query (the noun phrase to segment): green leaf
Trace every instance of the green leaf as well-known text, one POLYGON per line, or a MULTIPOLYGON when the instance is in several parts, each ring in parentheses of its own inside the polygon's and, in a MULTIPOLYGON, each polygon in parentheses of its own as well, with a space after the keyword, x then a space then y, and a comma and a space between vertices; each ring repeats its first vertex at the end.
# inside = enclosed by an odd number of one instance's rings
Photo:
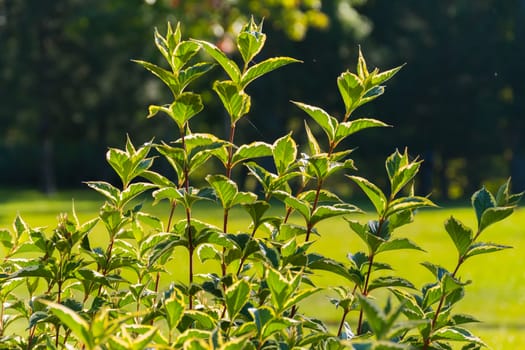
POLYGON ((182 41, 176 46, 172 56, 171 64, 173 71, 178 71, 185 65, 186 65, 193 56, 196 55, 200 48, 199 44, 195 42, 191 41, 182 41))
POLYGON ((211 334, 209 331, 198 329, 187 329, 179 335, 173 343, 172 341, 171 347, 175 349, 194 350, 209 350, 209 348, 204 340, 208 340, 211 336, 211 334), (199 340, 202 342, 199 345, 199 340), (191 342, 196 342, 196 345, 191 342))
POLYGON ((369 75, 369 71, 368 71, 366 62, 361 50, 361 47, 359 47, 358 61, 357 66, 357 72, 360 79, 364 81, 369 75))
POLYGON ((206 180, 212 187, 214 189, 224 208, 231 208, 233 202, 238 192, 237 184, 223 175, 206 175, 206 180))
POLYGON ((0 230, 0 243, 5 247, 9 249, 13 247, 14 242, 14 238, 8 230, 4 229, 0 230))
POLYGON ((202 101, 200 95, 194 93, 186 92, 178 96, 175 100, 170 106, 170 115, 173 120, 177 123, 178 127, 182 130, 187 122, 193 117, 201 111, 202 111, 203 107, 202 101))
POLYGON ((276 140, 272 146, 273 150, 273 155, 274 161, 278 174, 283 174, 289 170, 290 166, 294 163, 297 157, 297 146, 293 138, 291 137, 291 133, 290 133, 276 140))
POLYGON ((292 101, 293 103, 305 112, 316 121, 319 126, 323 129, 328 137, 329 141, 332 142, 335 138, 335 132, 338 126, 337 120, 322 109, 318 107, 313 106, 298 102, 292 101))
POLYGON ((375 289, 387 287, 396 287, 415 288, 413 284, 409 281, 405 279, 400 277, 390 276, 382 276, 376 278, 370 282, 368 289, 369 292, 375 289))
POLYGON ((233 60, 230 60, 219 48, 212 44, 207 41, 197 41, 208 54, 218 62, 225 71, 234 83, 238 83, 241 78, 241 73, 238 67, 233 60))
POLYGON ((313 203, 317 199, 318 203, 335 204, 333 203, 340 204, 344 204, 344 202, 334 193, 327 190, 319 190, 321 191, 313 190, 309 190, 299 194, 298 197, 299 199, 308 201, 313 203))
POLYGON ((171 296, 168 299, 164 301, 164 305, 166 312, 166 321, 170 330, 173 330, 179 323, 184 315, 185 305, 184 299, 180 292, 175 289, 171 296))
POLYGON ((319 154, 322 153, 322 152, 317 140, 313 134, 305 119, 304 124, 307 135, 308 143, 310 151, 310 154, 314 156, 319 154))
POLYGON ((278 311, 282 311, 286 303, 291 293, 290 288, 290 282, 278 271, 272 268, 268 268, 267 275, 267 283, 270 290, 272 301, 278 311))
POLYGON ((424 313, 419 304, 416 298, 411 294, 403 290, 395 288, 391 288, 390 290, 398 299, 402 303, 404 307, 403 312, 409 319, 414 320, 419 320, 424 318, 424 313))
POLYGON ((490 253, 503 250, 506 249, 513 248, 510 246, 502 245, 491 243, 477 242, 479 243, 472 244, 468 249, 466 252, 465 258, 468 258, 477 255, 490 253))
POLYGON ((381 190, 375 185, 364 178, 356 176, 347 176, 352 180, 363 190, 374 206, 378 214, 381 215, 386 210, 387 200, 385 196, 381 190))
POLYGON ((275 196, 284 202, 288 206, 296 210, 308 221, 310 220, 310 211, 311 207, 309 203, 298 199, 287 193, 282 191, 275 191, 275 196))
POLYGON ((46 279, 46 280, 50 280, 53 276, 50 270, 45 266, 41 263, 29 265, 17 270, 10 275, 9 276, 10 279, 14 278, 29 277, 42 277, 46 279))
POLYGON ((119 202, 120 206, 122 207, 128 203, 133 199, 150 189, 157 188, 157 186, 153 184, 147 183, 138 182, 130 185, 124 190, 120 193, 120 197, 119 202))
POLYGON ((290 320, 281 318, 274 318, 267 323, 263 329, 262 334, 262 339, 266 339, 273 335, 274 334, 283 330, 293 324, 290 320))
MULTIPOLYGON (((475 210, 477 218, 478 223, 478 227, 481 227, 481 219, 483 214, 487 209, 492 208, 496 206, 496 202, 494 198, 490 192, 484 187, 483 188, 474 193, 471 200, 472 201, 472 205, 475 210)), ((480 231, 482 230, 477 229, 480 231)))
POLYGON ((50 315, 46 312, 42 311, 37 311, 32 313, 28 321, 28 327, 29 329, 37 325, 39 322, 44 321, 49 318, 50 315))
POLYGON ((386 329, 387 321, 386 316, 382 310, 371 300, 365 296, 358 294, 359 303, 366 317, 366 319, 371 329, 378 339, 381 339, 384 334, 389 330, 386 329))
POLYGON ((476 323, 480 322, 480 321, 472 316, 464 314, 456 314, 451 317, 453 324, 456 325, 470 323, 476 323))
POLYGON ((185 69, 180 71, 178 76, 180 93, 185 89, 187 85, 193 81, 206 73, 212 69, 216 65, 208 62, 200 62, 185 69))
POLYGON ((29 231, 29 227, 25 221, 24 221, 20 215, 17 215, 13 223, 13 227, 16 233, 17 240, 18 238, 19 240, 23 233, 29 231))
POLYGON ((403 155, 396 148, 396 151, 386 158, 385 165, 389 179, 392 183, 394 179, 401 169, 409 164, 408 155, 407 150, 403 155))
POLYGON ((339 76, 337 80, 337 84, 342 98, 345 106, 346 114, 349 115, 355 107, 360 99, 364 91, 364 87, 360 78, 356 75, 348 71, 346 71, 339 76))
POLYGON ((519 202, 525 193, 525 192, 514 194, 510 194, 510 183, 511 179, 509 178, 505 183, 500 186, 497 192, 496 199, 497 206, 516 206, 519 202))
POLYGON ((473 242, 473 233, 471 229, 466 226, 458 220, 451 216, 445 223, 445 228, 447 232, 451 238, 457 249, 460 258, 466 253, 470 246, 473 242))
POLYGON ((321 288, 311 288, 309 289, 302 289, 296 293, 288 299, 284 306, 285 309, 292 307, 292 306, 297 304, 301 301, 314 294, 322 290, 321 288))
POLYGON ((272 71, 289 64, 293 63, 297 63, 301 62, 301 61, 288 57, 274 57, 265 60, 252 66, 242 75, 240 85, 242 89, 246 88, 251 82, 260 77, 272 71))
POLYGON ((466 285, 471 283, 470 281, 464 282, 462 282, 451 274, 450 273, 446 273, 441 280, 441 286, 444 294, 449 294, 453 292, 463 288, 466 285))
POLYGON ((238 89, 234 82, 228 81, 216 81, 213 86, 213 89, 221 99, 222 103, 231 119, 231 123, 234 124, 241 118, 249 112, 251 104, 250 96, 243 91, 238 89))
MULTIPOLYGON (((169 52, 171 51, 168 47, 168 43, 166 39, 160 34, 156 28, 155 27, 154 36, 154 42, 158 49, 167 61, 169 61, 169 52)), ((169 27, 169 30, 171 30, 171 27, 169 27)), ((169 32, 170 35, 171 37, 171 32, 169 32)))
POLYGON ((486 209, 481 216, 479 227, 480 232, 485 229, 492 224, 500 221, 506 218, 512 214, 514 210, 514 207, 492 207, 486 209))
POLYGON ((245 337, 239 337, 228 341, 223 344, 220 348, 220 350, 256 350, 255 346, 254 346, 250 340, 245 337))
POLYGON ((227 310, 231 320, 233 321, 246 303, 248 299, 251 290, 249 284, 245 280, 241 279, 226 289, 225 294, 225 301, 227 310))
POLYGON ((462 341, 474 343, 484 346, 487 346, 482 340, 474 335, 468 330, 464 328, 455 326, 451 326, 447 327, 444 327, 435 331, 432 335, 431 340, 443 340, 462 341))
POLYGON ((197 249, 197 254, 201 262, 205 262, 207 260, 213 259, 220 260, 220 254, 214 246, 210 244, 206 243, 199 245, 197 249))
MULTIPOLYGON (((349 281, 354 283, 359 284, 364 281, 364 276, 360 275, 360 274, 348 269, 341 263, 335 260, 325 257, 321 257, 316 259, 312 262, 308 264, 308 267, 315 270, 322 270, 330 272, 338 275, 343 277, 349 281)), ((312 254, 308 255, 311 256, 312 254)))
POLYGON ((397 67, 378 74, 376 74, 373 76, 371 81, 372 85, 378 85, 383 83, 387 81, 393 77, 402 67, 403 69, 404 64, 402 65, 397 67))
POLYGON ((314 225, 323 220, 334 217, 344 215, 355 213, 361 213, 360 209, 350 204, 336 204, 331 206, 325 205, 318 206, 313 212, 310 219, 310 224, 314 225))
POLYGON ((111 203, 116 204, 118 201, 120 196, 120 192, 117 188, 110 184, 106 182, 100 181, 96 182, 92 181, 94 182, 86 182, 87 186, 95 190, 105 196, 111 203))
POLYGON ((178 80, 176 76, 171 72, 160 67, 156 65, 145 61, 137 60, 132 60, 132 61, 141 65, 163 81, 170 89, 174 97, 178 96, 180 92, 180 85, 178 80))
POLYGON ((263 216, 267 211, 270 207, 270 204, 266 202, 260 201, 254 201, 256 202, 243 204, 243 208, 248 212, 252 220, 253 226, 254 224, 254 229, 256 229, 264 222, 263 217, 263 216))
POLYGON ((391 126, 381 121, 375 119, 365 118, 361 118, 347 122, 338 123, 335 135, 335 140, 337 143, 341 141, 347 137, 362 130, 375 127, 388 127, 391 126))
POLYGON ((356 107, 358 107, 365 104, 370 102, 380 96, 384 94, 385 88, 384 86, 374 86, 365 92, 361 99, 358 103, 356 107))
POLYGON ((232 164, 235 165, 240 162, 249 159, 272 156, 272 152, 273 148, 272 146, 266 143, 262 142, 253 142, 249 144, 245 144, 238 148, 233 155, 232 160, 232 164))
POLYGON ((391 202, 389 206, 387 211, 386 216, 390 216, 396 213, 408 210, 413 210, 426 207, 435 207, 436 205, 429 199, 425 197, 415 196, 411 196, 409 197, 402 197, 395 200, 391 202))
POLYGON ((438 302, 443 297, 443 293, 440 285, 438 284, 434 284, 436 285, 428 286, 428 287, 425 291, 423 296, 422 307, 423 308, 425 309, 430 306, 438 302))
POLYGON ((266 40, 266 35, 262 31, 262 22, 259 27, 254 23, 253 16, 249 23, 245 25, 241 32, 239 34, 237 38, 237 46, 246 65, 251 62, 254 57, 260 52, 264 45, 266 40))
POLYGON ((381 252, 394 250, 409 249, 424 251, 423 249, 416 244, 410 240, 406 238, 395 238, 382 243, 376 251, 376 254, 381 252))
POLYGON ((97 271, 85 268, 83 268, 76 271, 77 275, 77 277, 81 280, 98 283, 98 284, 103 285, 109 287, 110 285, 109 281, 106 277, 106 276, 101 273, 97 271))
POLYGON ((48 309, 64 323, 80 341, 80 342, 84 344, 88 350, 95 348, 94 340, 90 332, 90 328, 88 323, 81 317, 75 312, 65 306, 43 299, 41 299, 38 301, 47 306, 48 309))
MULTIPOLYGON (((397 168, 391 179, 391 189, 392 197, 394 196, 413 179, 418 172, 420 167, 421 162, 415 162, 411 162, 401 166, 397 168)), ((408 157, 406 154, 404 156, 408 157)))
POLYGON ((216 319, 215 319, 210 315, 204 312, 196 310, 186 310, 184 316, 188 317, 197 322, 200 326, 201 327, 196 326, 199 328, 207 330, 212 330, 216 327, 217 321, 216 319))

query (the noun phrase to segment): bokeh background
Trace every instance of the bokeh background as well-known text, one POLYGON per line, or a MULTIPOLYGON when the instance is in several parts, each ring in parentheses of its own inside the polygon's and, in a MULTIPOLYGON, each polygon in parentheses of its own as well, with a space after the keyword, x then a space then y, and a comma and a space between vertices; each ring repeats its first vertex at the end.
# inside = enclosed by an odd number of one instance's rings
MULTIPOLYGON (((370 105, 356 112, 356 116, 378 118, 396 127, 365 132, 349 141, 356 146, 355 159, 363 175, 378 183, 384 180, 383 160, 394 150, 408 148, 411 155, 425 160, 418 183, 418 193, 431 194, 434 200, 465 199, 482 184, 493 188, 512 175, 515 192, 525 189, 525 6, 524 0, 179 0, 0 0, 0 188, 37 188, 49 194, 61 189, 82 188, 87 180, 112 180, 112 175, 104 155, 108 147, 123 145, 127 133, 136 144, 152 139, 169 140, 175 138, 175 127, 165 118, 146 119, 148 104, 169 103, 169 91, 141 67, 130 61, 134 58, 162 64, 153 42, 154 27, 164 32, 167 21, 182 23, 184 36, 210 40, 233 57, 237 56, 232 39, 251 14, 258 21, 264 18, 264 31, 268 34, 267 44, 260 57, 289 56, 302 60, 302 64, 288 66, 257 81, 249 92, 253 97, 252 112, 244 122, 238 141, 261 140, 271 142, 291 129, 301 139, 305 115, 288 101, 294 100, 320 106, 337 116, 343 108, 336 85, 336 76, 348 69, 354 70, 359 45, 371 66, 386 69, 406 63, 405 67, 388 85, 385 95, 370 105)), ((217 68, 207 81, 193 86, 193 90, 203 93, 206 108, 195 120, 194 128, 223 135, 226 117, 211 89, 212 80, 223 77, 217 68)))

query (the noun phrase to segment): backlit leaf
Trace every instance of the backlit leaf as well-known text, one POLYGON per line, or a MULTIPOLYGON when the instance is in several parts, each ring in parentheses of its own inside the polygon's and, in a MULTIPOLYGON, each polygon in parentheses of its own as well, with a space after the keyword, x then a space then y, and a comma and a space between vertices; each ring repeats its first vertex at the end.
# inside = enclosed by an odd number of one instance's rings
POLYGON ((363 118, 341 123, 337 125, 335 140, 339 142, 351 135, 365 129, 376 127, 388 127, 389 125, 376 119, 364 118, 363 118))
POLYGON ((336 119, 328 114, 327 112, 322 109, 318 107, 313 106, 298 102, 292 101, 293 103, 313 118, 322 129, 324 130, 328 137, 329 141, 333 141, 335 138, 335 133, 338 123, 336 119))
POLYGON ((183 66, 187 64, 190 59, 199 51, 200 47, 198 43, 191 41, 182 41, 176 46, 172 56, 171 64, 174 71, 179 71, 183 66))
POLYGON ((251 100, 250 96, 243 91, 238 89, 234 83, 230 81, 216 81, 213 86, 214 90, 221 99, 222 103, 231 119, 231 123, 235 124, 238 120, 249 112, 251 105, 251 100))
POLYGON ((431 338, 433 340, 443 340, 462 341, 475 343, 483 346, 487 346, 481 339, 474 335, 468 330, 464 328, 455 326, 451 326, 449 327, 444 327, 434 332, 431 338))
POLYGON ((189 92, 185 92, 178 96, 175 100, 170 106, 170 115, 178 125, 181 130, 188 121, 202 110, 203 106, 201 98, 198 94, 191 93, 189 92))
POLYGON ((170 89, 175 98, 180 92, 180 85, 178 80, 176 76, 171 72, 160 67, 156 65, 145 61, 137 60, 132 61, 141 65, 155 75, 165 83, 170 89))
POLYGON ((226 289, 225 294, 225 301, 229 316, 232 321, 234 320, 242 308, 246 304, 250 292, 250 288, 249 284, 245 280, 241 279, 226 289))
POLYGON ((380 288, 389 287, 400 287, 411 288, 411 289, 415 288, 413 284, 409 281, 405 279, 400 277, 390 276, 382 276, 376 278, 369 283, 368 291, 380 288))
POLYGON ((363 190, 374 206, 378 214, 382 214, 386 209, 387 200, 385 196, 381 190, 375 185, 364 178, 356 176, 347 176, 351 179, 363 190))
POLYGON ((75 312, 63 305, 59 304, 46 300, 41 299, 40 302, 46 305, 48 309, 64 323, 80 341, 82 343, 86 346, 87 349, 94 349, 95 344, 93 339, 90 333, 90 328, 88 323, 81 317, 75 312))
POLYGON ((468 258, 477 255, 490 253, 495 252, 506 249, 513 248, 510 246, 491 243, 477 242, 479 243, 472 244, 469 248, 466 253, 465 258, 468 258))
POLYGON ((249 68, 242 76, 240 85, 243 89, 254 80, 272 71, 289 64, 301 62, 301 61, 288 57, 272 57, 254 65, 249 68))
POLYGON ((338 87, 345 106, 346 113, 348 114, 354 109, 358 102, 361 96, 364 91, 364 87, 359 77, 353 73, 346 71, 339 76, 337 80, 338 87))
POLYGON ((410 240, 406 238, 396 238, 389 240, 380 245, 376 252, 377 253, 394 250, 407 249, 412 249, 417 250, 424 251, 423 249, 416 244, 410 240))
POLYGON ((297 146, 295 142, 290 133, 276 140, 273 145, 273 156, 277 171, 278 174, 283 174, 289 169, 290 165, 294 163, 297 157, 297 146))
POLYGON ((264 157, 272 156, 272 146, 266 143, 262 142, 254 142, 249 144, 245 144, 238 148, 233 155, 232 160, 232 164, 234 165, 242 161, 249 159, 264 157))
POLYGON ((462 257, 469 248, 473 241, 473 234, 471 229, 466 226, 454 217, 450 217, 445 223, 445 228, 447 232, 451 238, 457 249, 460 257, 462 257))
POLYGON ((230 60, 219 48, 212 44, 208 42, 204 41, 195 41, 200 44, 207 53, 219 63, 228 75, 233 82, 238 83, 241 77, 241 73, 238 67, 233 60, 230 60))

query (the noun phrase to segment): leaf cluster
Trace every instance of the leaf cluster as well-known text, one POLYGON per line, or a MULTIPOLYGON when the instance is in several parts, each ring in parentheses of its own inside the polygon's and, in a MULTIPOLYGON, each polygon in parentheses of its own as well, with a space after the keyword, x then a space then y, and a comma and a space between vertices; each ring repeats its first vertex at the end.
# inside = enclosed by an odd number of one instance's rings
POLYGON ((116 185, 101 181, 86 182, 88 186, 102 195, 105 201, 96 218, 81 224, 76 215, 60 215, 55 229, 48 235, 43 228, 30 228, 20 216, 15 219, 11 230, 0 230, 3 259, 0 272, 0 348, 171 349, 451 349, 451 342, 463 342, 465 350, 486 346, 464 326, 476 320, 471 316, 454 313, 454 307, 464 296, 466 282, 458 274, 465 261, 475 256, 508 248, 500 244, 478 241, 484 229, 510 216, 522 195, 510 193, 510 180, 494 195, 484 188, 472 195, 472 203, 478 225, 474 231, 453 217, 447 220, 444 228, 458 250, 456 266, 450 269, 429 262, 423 263, 434 279, 419 289, 410 280, 397 276, 390 265, 380 261, 381 256, 405 249, 423 250, 409 238, 397 235, 398 229, 412 222, 418 210, 436 205, 427 197, 415 195, 414 182, 422 162, 396 150, 385 162, 388 192, 359 175, 351 157, 353 150, 344 148, 342 141, 367 128, 388 126, 377 119, 354 118, 357 108, 384 94, 384 83, 398 72, 401 66, 384 72, 369 69, 360 50, 355 73, 345 71, 336 81, 345 109, 340 120, 319 107, 293 101, 310 119, 305 123, 308 150, 301 150, 290 132, 271 143, 259 142, 235 145, 236 123, 250 112, 251 102, 245 88, 261 77, 298 60, 278 56, 254 64, 266 41, 261 25, 251 19, 236 40, 242 61, 240 65, 211 43, 200 40, 183 40, 180 25, 168 28, 165 35, 155 32, 155 44, 165 59, 168 69, 143 61, 135 61, 160 79, 174 95, 171 104, 149 106, 149 118, 162 111, 175 123, 178 133, 174 140, 151 141, 137 148, 128 137, 124 149, 110 148, 106 159, 122 183, 116 185), (190 122, 204 107, 200 93, 187 91, 190 84, 215 66, 221 67, 226 78, 211 85, 227 112, 231 132, 225 137, 191 130, 190 122), (367 251, 349 252, 347 261, 338 261, 315 252, 315 236, 323 234, 319 222, 342 217, 348 224, 347 228, 363 241, 367 251), (325 184, 333 174, 346 174, 345 181, 360 188, 372 203, 378 217, 363 223, 354 218, 362 211, 325 184), (301 305, 320 292, 332 294, 331 303, 342 312, 338 329, 299 311, 301 305), (215 225, 205 216, 196 215, 195 205, 203 200, 222 209, 222 227, 215 225), (233 233, 228 224, 230 211, 237 206, 247 212, 244 229, 233 233), (231 170, 243 167, 258 183, 256 190, 244 189, 231 170), (345 283, 335 286, 320 285, 314 277, 322 271, 339 275, 345 283), (200 179, 201 167, 213 159, 223 165, 224 173, 207 174, 200 179), (157 217, 143 208, 144 199, 167 208, 165 216, 157 217), (22 319, 27 325, 26 331, 12 336, 6 330, 22 319), (175 176, 154 169, 156 159, 166 160, 175 176), (381 301, 376 291, 387 290, 393 298, 381 301), (196 274, 196 264, 207 264, 207 274, 196 274), (184 281, 173 279, 173 270, 184 270, 184 281), (178 254, 186 261, 182 266, 173 263, 178 254), (319 129, 324 133, 324 141, 311 131, 319 129), (96 226, 105 236, 93 233, 96 226))

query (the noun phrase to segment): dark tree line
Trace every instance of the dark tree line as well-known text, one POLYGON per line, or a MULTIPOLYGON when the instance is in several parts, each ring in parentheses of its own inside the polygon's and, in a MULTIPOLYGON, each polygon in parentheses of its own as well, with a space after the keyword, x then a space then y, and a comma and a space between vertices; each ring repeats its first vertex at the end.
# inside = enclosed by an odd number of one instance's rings
MULTIPOLYGON (((370 107, 357 112, 359 116, 373 116, 395 125, 393 129, 372 131, 353 140, 360 147, 356 154, 361 170, 383 177, 382 159, 394 149, 408 147, 411 154, 425 159, 424 172, 419 181, 423 191, 445 196, 469 193, 486 179, 496 182, 512 174, 518 191, 525 188, 524 53, 525 0, 433 1, 344 0, 297 2, 291 7, 272 1, 241 1, 237 7, 226 1, 63 0, 59 1, 22 0, 2 0, 0 6, 0 186, 38 186, 50 192, 57 187, 78 187, 85 180, 106 178, 109 174, 103 158, 107 147, 121 145, 127 132, 137 142, 145 142, 147 135, 155 134, 160 139, 172 132, 167 121, 160 119, 145 120, 147 105, 166 101, 166 91, 141 68, 131 62, 132 57, 157 62, 153 48, 152 35, 154 27, 164 30, 167 20, 182 21, 185 35, 213 39, 226 51, 234 28, 251 14, 265 20, 265 30, 268 34, 267 55, 287 55, 303 60, 303 64, 288 67, 277 75, 270 75, 253 87, 255 111, 245 122, 243 137, 270 141, 276 137, 272 124, 279 123, 298 133, 302 132, 304 116, 288 102, 292 99, 319 105, 335 113, 342 108, 335 81, 338 74, 354 66, 359 43, 369 61, 383 69, 407 63, 397 78, 388 83, 387 92, 370 107)), ((213 93, 206 94, 207 109, 198 117, 202 127, 221 134, 224 116, 213 93)), ((197 91, 211 91, 210 86, 196 86, 197 91)))

